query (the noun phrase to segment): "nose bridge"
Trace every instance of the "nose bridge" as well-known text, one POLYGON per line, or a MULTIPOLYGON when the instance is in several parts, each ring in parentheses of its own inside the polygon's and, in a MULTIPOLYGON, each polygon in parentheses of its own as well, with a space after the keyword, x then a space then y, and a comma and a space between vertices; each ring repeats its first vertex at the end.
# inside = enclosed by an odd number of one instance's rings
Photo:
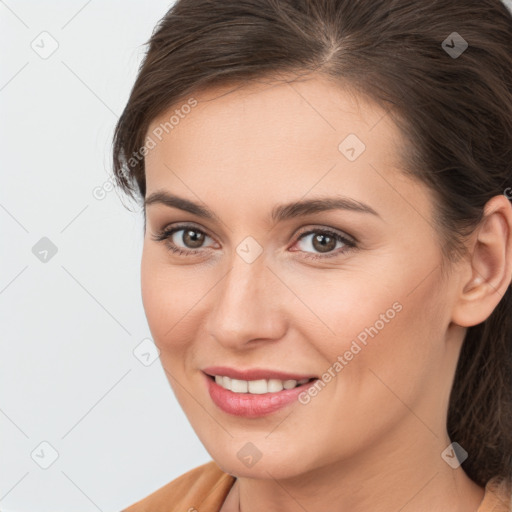
POLYGON ((276 288, 278 280, 268 268, 266 260, 262 253, 254 261, 234 253, 231 262, 231 267, 216 286, 217 291, 214 295, 214 306, 210 312, 207 323, 209 334, 216 338, 218 342, 232 346, 242 345, 253 339, 281 337, 284 323, 284 317, 276 288))

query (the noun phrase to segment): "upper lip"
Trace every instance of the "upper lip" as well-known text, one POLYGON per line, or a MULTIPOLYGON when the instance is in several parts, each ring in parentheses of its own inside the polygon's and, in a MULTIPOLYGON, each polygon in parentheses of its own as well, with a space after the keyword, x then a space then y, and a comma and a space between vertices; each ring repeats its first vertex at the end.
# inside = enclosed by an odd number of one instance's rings
POLYGON ((291 380, 299 380, 317 378, 314 375, 291 373, 275 370, 259 368, 241 369, 237 369, 224 366, 213 366, 204 368, 202 371, 208 375, 213 376, 225 376, 236 379, 249 381, 254 380, 266 379, 291 380))

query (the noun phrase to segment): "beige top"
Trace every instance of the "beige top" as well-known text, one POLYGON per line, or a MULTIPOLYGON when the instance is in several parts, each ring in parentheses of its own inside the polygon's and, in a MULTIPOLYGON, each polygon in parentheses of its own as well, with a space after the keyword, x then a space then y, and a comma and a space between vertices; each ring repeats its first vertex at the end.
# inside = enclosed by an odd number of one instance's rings
MULTIPOLYGON (((222 471, 213 460, 183 474, 146 497, 120 512, 218 512, 228 493, 235 481, 235 477, 222 471)), ((477 512, 512 512, 511 481, 495 477, 486 483, 484 497, 477 512)))

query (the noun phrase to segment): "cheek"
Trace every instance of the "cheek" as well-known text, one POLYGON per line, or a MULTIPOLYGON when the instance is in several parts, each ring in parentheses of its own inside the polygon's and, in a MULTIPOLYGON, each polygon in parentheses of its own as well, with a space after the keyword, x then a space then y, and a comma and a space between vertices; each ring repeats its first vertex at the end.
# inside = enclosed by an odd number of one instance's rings
MULTIPOLYGON (((429 285, 418 289, 412 294, 394 294, 399 299, 394 303, 397 308, 385 309, 386 302, 379 308, 373 310, 374 318, 358 333, 363 335, 365 343, 356 343, 362 348, 349 364, 355 364, 352 373, 356 389, 355 393, 363 403, 373 404, 372 408, 382 406, 394 409, 398 415, 402 402, 414 406, 427 388, 431 388, 432 378, 436 381, 443 354, 446 307, 443 297, 442 284, 433 280, 429 285), (385 314, 380 318, 374 314, 385 314)), ((353 339, 358 340, 358 334, 353 339)))
POLYGON ((146 317, 154 341, 162 353, 169 351, 175 353, 190 345, 196 334, 199 324, 198 318, 208 302, 203 298, 213 284, 203 279, 198 279, 198 272, 191 267, 169 265, 164 251, 149 244, 145 244, 142 252, 141 269, 141 296, 146 317))
POLYGON ((172 326, 177 322, 179 311, 179 302, 178 298, 182 291, 175 283, 173 278, 173 274, 161 259, 160 251, 145 243, 142 254, 141 267, 141 295, 145 313, 155 343, 160 347, 162 343, 172 332, 172 326))
MULTIPOLYGON (((286 276, 286 282, 293 282, 293 288, 299 291, 300 302, 288 300, 288 313, 293 320, 295 326, 302 330, 304 338, 314 342, 326 358, 331 361, 351 347, 355 341, 362 347, 372 339, 388 330, 390 325, 398 321, 403 309, 400 299, 400 294, 396 282, 391 286, 382 279, 379 283, 374 275, 371 279, 362 269, 346 270, 342 272, 322 273, 299 274, 286 276)), ((358 352, 357 345, 352 351, 358 352)))
POLYGON ((162 319, 161 310, 163 288, 159 283, 158 276, 160 272, 156 264, 154 255, 145 242, 143 249, 141 263, 141 295, 145 313, 151 331, 158 327, 157 319, 162 319))
MULTIPOLYGON (((370 374, 369 369, 380 375, 379 370, 388 383, 394 382, 401 388, 406 387, 414 380, 422 380, 435 366, 442 344, 443 332, 449 319, 445 288, 438 275, 433 273, 417 287, 418 277, 428 275, 428 269, 401 266, 400 271, 391 265, 387 268, 384 264, 381 275, 374 275, 372 279, 360 272, 342 274, 341 279, 330 279, 316 280, 316 287, 303 278, 304 301, 320 320, 311 322, 296 316, 296 325, 303 325, 303 337, 314 342, 318 351, 327 363, 326 368, 338 361, 335 371, 349 370, 353 386, 357 388, 375 377, 370 374)), ((315 320, 313 314, 307 314, 308 318, 315 320)))
POLYGON ((182 293, 181 288, 175 284, 174 274, 161 258, 157 251, 145 246, 143 250, 141 265, 141 294, 145 314, 152 338, 160 353, 160 362, 165 372, 167 378, 182 408, 187 407, 186 398, 181 396, 179 382, 183 381, 183 368, 186 358, 187 341, 191 335, 183 330, 186 326, 186 311, 182 311, 184 303, 180 298, 182 293), (178 340, 183 340, 182 344, 178 340))

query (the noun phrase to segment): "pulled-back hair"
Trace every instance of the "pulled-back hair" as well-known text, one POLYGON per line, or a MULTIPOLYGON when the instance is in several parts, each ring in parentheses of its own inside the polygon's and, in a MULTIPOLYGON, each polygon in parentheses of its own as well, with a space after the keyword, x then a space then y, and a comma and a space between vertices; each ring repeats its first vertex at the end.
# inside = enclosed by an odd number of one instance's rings
MULTIPOLYGON (((178 0, 155 27, 128 101, 116 127, 113 140, 113 166, 115 181, 131 197, 145 198, 146 188, 144 159, 148 127, 156 117, 193 94, 212 85, 241 84, 264 78, 316 73, 371 99, 385 109, 399 128, 405 142, 401 156, 405 171, 428 186, 434 194, 436 217, 444 257, 450 262, 464 255, 464 241, 482 219, 484 204, 495 195, 512 193, 512 16, 500 0, 178 0)), ((512 292, 511 285, 486 321, 468 328, 460 354, 449 402, 447 429, 451 440, 459 443, 470 454, 462 466, 469 477, 482 487, 494 475, 512 478, 512 292)))

